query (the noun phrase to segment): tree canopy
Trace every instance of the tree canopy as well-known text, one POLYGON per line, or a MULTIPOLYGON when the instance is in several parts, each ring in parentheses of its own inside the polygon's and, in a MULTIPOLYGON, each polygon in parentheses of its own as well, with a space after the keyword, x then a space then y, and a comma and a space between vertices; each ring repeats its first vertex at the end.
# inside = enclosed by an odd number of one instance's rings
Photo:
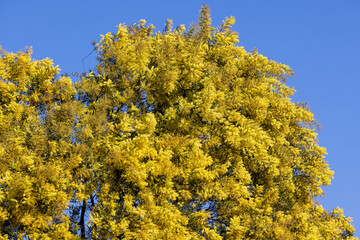
POLYGON ((209 7, 203 6, 196 24, 187 29, 182 24, 173 30, 171 19, 167 21, 163 32, 154 32, 154 27, 143 20, 130 26, 120 24, 116 32, 105 34, 95 46, 98 56, 97 68, 82 74, 76 82, 65 76, 58 77, 59 70, 50 59, 31 60, 31 49, 17 53, 1 52, 0 69, 0 239, 213 239, 354 239, 354 229, 340 207, 328 212, 314 198, 323 195, 322 187, 330 184, 333 174, 324 158, 326 150, 318 145, 315 119, 306 104, 292 102, 290 97, 294 94, 294 89, 287 86, 286 81, 293 73, 290 67, 268 59, 256 51, 248 52, 238 45, 238 34, 230 29, 235 22, 234 17, 226 18, 219 28, 212 27, 209 7))

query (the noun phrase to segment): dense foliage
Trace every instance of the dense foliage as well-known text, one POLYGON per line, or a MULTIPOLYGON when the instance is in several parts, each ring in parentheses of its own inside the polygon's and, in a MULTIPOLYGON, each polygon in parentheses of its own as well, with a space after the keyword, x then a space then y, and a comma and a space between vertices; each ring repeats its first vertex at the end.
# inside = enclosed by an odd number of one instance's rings
POLYGON ((354 229, 340 208, 329 212, 313 199, 323 193, 321 187, 329 184, 333 173, 324 159, 325 149, 317 145, 316 122, 306 105, 293 103, 290 98, 295 91, 284 83, 294 72, 287 66, 270 60, 255 51, 250 53, 238 46, 238 35, 230 29, 235 21, 232 17, 226 19, 219 28, 212 28, 208 7, 203 6, 198 22, 187 30, 181 25, 173 30, 169 19, 163 32, 153 33, 154 27, 143 20, 131 26, 119 25, 117 32, 105 34, 95 47, 98 53, 98 64, 95 70, 85 74, 75 83, 67 77, 56 78, 59 70, 49 59, 31 61, 31 50, 14 54, 2 51, 0 62, 0 239, 7 239, 195 239, 353 239, 354 229))

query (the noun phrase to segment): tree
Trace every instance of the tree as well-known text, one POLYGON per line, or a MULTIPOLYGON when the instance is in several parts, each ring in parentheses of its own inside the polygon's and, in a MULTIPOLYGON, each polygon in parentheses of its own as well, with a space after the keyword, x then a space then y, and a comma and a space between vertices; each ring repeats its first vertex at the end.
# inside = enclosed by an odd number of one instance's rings
POLYGON ((62 77, 57 80, 53 77, 58 73, 58 68, 54 66, 51 60, 47 59, 36 61, 31 61, 31 49, 15 54, 2 51, 0 61, 0 214, 1 239, 19 239, 30 236, 34 239, 55 239, 61 235, 68 239, 71 235, 69 228, 69 220, 64 212, 73 194, 72 193, 78 186, 72 182, 71 171, 78 163, 79 159, 73 156, 69 157, 70 151, 75 147, 72 141, 73 129, 72 125, 77 115, 77 109, 80 105, 73 98, 76 92, 69 77, 62 77))
POLYGON ((197 23, 187 30, 181 25, 173 30, 171 20, 167 21, 164 32, 153 33, 154 27, 143 20, 131 26, 119 25, 117 32, 104 35, 96 47, 99 62, 95 70, 84 74, 75 84, 67 77, 56 78, 57 70, 50 60, 31 61, 30 52, 12 54, 3 52, 0 63, 0 178, 0 225, 3 238, 58 239, 296 239, 354 239, 354 229, 350 224, 351 220, 338 208, 328 213, 314 198, 323 195, 321 187, 330 184, 333 173, 324 159, 325 149, 317 144, 316 122, 306 105, 293 103, 290 98, 294 91, 285 84, 292 71, 288 66, 270 60, 255 51, 250 53, 238 46, 238 35, 230 29, 235 21, 233 17, 227 18, 219 28, 212 28, 209 7, 203 6, 197 23))

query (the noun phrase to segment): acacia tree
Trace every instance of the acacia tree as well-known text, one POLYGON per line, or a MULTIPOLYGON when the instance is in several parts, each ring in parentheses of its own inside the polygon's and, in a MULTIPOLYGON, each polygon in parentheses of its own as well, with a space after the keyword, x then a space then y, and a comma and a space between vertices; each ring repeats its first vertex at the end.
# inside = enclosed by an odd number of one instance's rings
POLYGON ((59 235, 68 238, 72 235, 69 231, 69 218, 64 212, 77 186, 72 180, 72 169, 81 163, 77 156, 70 154, 76 146, 72 139, 73 127, 80 104, 73 99, 76 92, 69 77, 61 77, 56 81, 54 77, 60 70, 48 59, 36 61, 31 61, 31 49, 15 54, 6 52, 1 50, 0 66, 0 239, 22 239, 28 237, 32 239, 56 239, 59 235))
POLYGON ((0 99, 0 178, 0 227, 4 238, 28 237, 32 239, 58 238, 77 239, 325 239, 353 239, 354 229, 339 207, 329 213, 313 199, 323 194, 321 187, 329 184, 333 173, 324 159, 325 149, 317 145, 316 122, 306 105, 293 103, 290 98, 295 91, 284 83, 293 73, 289 67, 270 60, 255 51, 249 53, 237 45, 239 36, 230 29, 235 21, 232 17, 226 19, 219 28, 212 27, 208 6, 203 6, 197 23, 187 30, 181 25, 173 30, 171 20, 167 21, 164 32, 153 33, 154 27, 143 20, 131 26, 119 25, 117 32, 105 34, 96 46, 99 62, 95 71, 86 74, 74 85, 66 76, 55 80, 57 70, 49 60, 30 61, 30 52, 14 54, 3 53, 0 63, 1 94, 0 99))

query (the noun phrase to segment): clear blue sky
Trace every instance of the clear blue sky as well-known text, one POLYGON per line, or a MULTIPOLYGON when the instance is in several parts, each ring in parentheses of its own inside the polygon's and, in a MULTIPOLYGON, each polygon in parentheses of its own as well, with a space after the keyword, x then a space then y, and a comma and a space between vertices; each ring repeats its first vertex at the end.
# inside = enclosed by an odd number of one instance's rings
MULTIPOLYGON (((297 91, 292 100, 307 102, 323 127, 319 134, 320 144, 328 149, 328 155, 326 159, 336 174, 331 186, 324 188, 327 196, 319 200, 328 211, 338 206, 342 207, 347 215, 353 217, 355 227, 360 233, 360 163, 359 158, 360 140, 360 107, 359 103, 360 77, 360 0, 308 0, 298 1, 262 0, 246 1, 242 0, 202 1, 192 0, 170 1, 152 1, 148 0, 128 1, 77 1, 1 0, 0 5, 0 45, 8 51, 17 51, 32 45, 34 52, 33 58, 40 59, 47 57, 54 59, 55 64, 60 66, 62 73, 83 72, 82 59, 92 50, 91 41, 99 42, 99 35, 116 30, 115 26, 120 23, 131 24, 141 19, 145 19, 162 31, 167 18, 173 19, 175 26, 182 24, 188 25, 197 19, 199 7, 206 2, 211 8, 214 25, 219 25, 226 16, 234 16, 237 21, 234 28, 240 35, 240 44, 248 50, 256 47, 260 53, 271 59, 290 65, 297 74, 288 81, 288 85, 294 86, 297 91)), ((85 61, 87 70, 95 65, 94 54, 85 61)))

